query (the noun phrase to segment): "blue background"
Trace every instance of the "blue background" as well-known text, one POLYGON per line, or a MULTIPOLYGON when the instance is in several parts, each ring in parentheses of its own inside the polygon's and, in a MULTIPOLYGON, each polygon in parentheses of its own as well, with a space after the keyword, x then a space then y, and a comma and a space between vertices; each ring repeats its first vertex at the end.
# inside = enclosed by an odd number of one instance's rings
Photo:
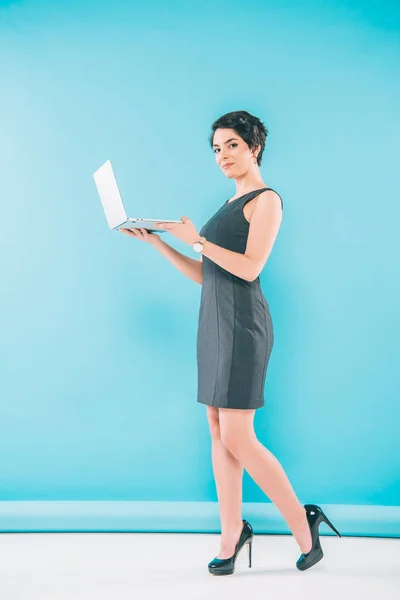
MULTIPOLYGON (((276 336, 265 385, 265 407, 256 412, 255 427, 259 439, 280 459, 301 501, 355 507, 400 505, 399 400, 399 201, 400 9, 390 2, 333 1, 219 2, 127 2, 59 1, 0 2, 1 217, 0 374, 0 496, 3 508, 19 501, 107 501, 215 503, 217 498, 212 471, 210 438, 204 405, 197 404, 196 332, 201 289, 149 245, 108 229, 92 175, 107 159, 111 159, 129 215, 179 220, 185 214, 200 228, 235 191, 234 181, 225 179, 207 142, 212 122, 226 112, 244 109, 258 116, 270 130, 260 172, 266 184, 279 192, 284 202, 283 222, 271 255, 260 278, 271 312, 276 336)), ((269 504, 269 499, 245 472, 243 502, 269 504)), ((161 238, 181 252, 198 259, 192 248, 165 232, 161 238)), ((400 532, 398 512, 386 533, 400 532)))

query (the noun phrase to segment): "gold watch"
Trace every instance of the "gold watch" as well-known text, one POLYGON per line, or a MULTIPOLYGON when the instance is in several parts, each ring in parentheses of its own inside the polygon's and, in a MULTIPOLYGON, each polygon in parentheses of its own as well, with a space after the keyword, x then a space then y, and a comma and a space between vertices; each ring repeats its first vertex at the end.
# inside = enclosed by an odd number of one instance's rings
POLYGON ((195 251, 197 252, 201 252, 203 251, 203 247, 206 240, 207 239, 203 236, 200 236, 199 240, 195 242, 192 246, 195 251))

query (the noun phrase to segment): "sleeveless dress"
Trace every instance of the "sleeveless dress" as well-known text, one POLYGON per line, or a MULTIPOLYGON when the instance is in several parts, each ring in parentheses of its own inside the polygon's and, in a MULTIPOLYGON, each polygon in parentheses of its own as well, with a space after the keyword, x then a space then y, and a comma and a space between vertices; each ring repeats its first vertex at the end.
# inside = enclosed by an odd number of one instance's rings
MULTIPOLYGON (((259 276, 251 283, 227 271, 203 255, 203 278, 197 336, 198 402, 215 407, 238 409, 255 409, 264 406, 264 389, 267 367, 274 340, 273 324, 268 304, 261 290, 259 276)), ((244 216, 243 206, 263 191, 271 188, 260 188, 224 204, 201 229, 199 233, 213 243, 232 251, 244 254, 250 225, 244 216)))

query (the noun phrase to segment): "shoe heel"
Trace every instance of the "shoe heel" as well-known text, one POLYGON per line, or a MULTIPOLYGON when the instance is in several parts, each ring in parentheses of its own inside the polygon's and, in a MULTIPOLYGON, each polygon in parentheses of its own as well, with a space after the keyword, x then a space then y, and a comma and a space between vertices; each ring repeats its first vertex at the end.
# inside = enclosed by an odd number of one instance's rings
POLYGON ((342 537, 338 530, 336 529, 324 513, 323 512, 321 508, 321 513, 322 519, 336 534, 337 536, 342 537))
POLYGON ((248 543, 248 554, 249 564, 249 568, 251 568, 252 564, 252 543, 253 539, 251 538, 248 543))

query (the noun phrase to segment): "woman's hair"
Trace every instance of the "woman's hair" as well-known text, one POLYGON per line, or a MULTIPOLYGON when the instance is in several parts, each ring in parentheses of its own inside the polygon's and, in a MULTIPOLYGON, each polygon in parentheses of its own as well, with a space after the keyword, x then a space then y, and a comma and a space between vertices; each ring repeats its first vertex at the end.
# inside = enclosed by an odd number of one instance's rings
POLYGON ((268 130, 258 118, 245 111, 235 111, 226 114, 217 119, 212 125, 212 132, 209 138, 211 149, 213 146, 215 130, 219 128, 228 129, 233 129, 248 145, 251 151, 255 150, 258 145, 260 145, 260 151, 257 157, 257 164, 261 166, 262 160, 262 156, 264 149, 268 130))

